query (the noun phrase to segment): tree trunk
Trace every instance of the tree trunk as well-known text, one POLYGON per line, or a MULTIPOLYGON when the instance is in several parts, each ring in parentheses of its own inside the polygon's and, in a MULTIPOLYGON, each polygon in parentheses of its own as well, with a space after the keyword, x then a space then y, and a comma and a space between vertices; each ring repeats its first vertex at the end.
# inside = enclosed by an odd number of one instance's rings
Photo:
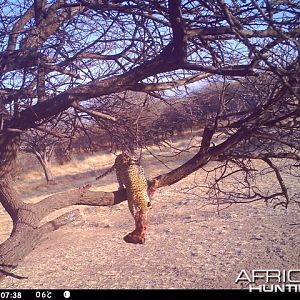
POLYGON ((53 184, 54 182, 54 176, 51 169, 51 162, 49 162, 46 160, 44 161, 43 161, 42 165, 44 172, 47 183, 48 184, 53 184))
POLYGON ((22 202, 17 196, 12 186, 12 182, 10 177, 10 173, 14 166, 18 148, 19 137, 8 133, 2 135, 0 141, 0 156, 1 160, 0 171, 0 202, 11 217, 13 224, 13 229, 11 233, 10 238, 0 245, 0 273, 7 275, 9 271, 13 268, 34 248, 31 248, 35 245, 34 240, 38 240, 39 234, 31 235, 36 230, 38 223, 38 219, 35 212, 31 209, 32 205, 22 202))
POLYGON ((50 213, 59 209, 73 205, 81 205, 110 206, 126 200, 126 191, 120 191, 113 193, 96 192, 90 191, 88 186, 49 197, 36 204, 25 204, 16 194, 9 174, 14 164, 18 146, 18 136, 7 134, 3 134, 0 139, 0 157, 1 161, 0 170, 0 202, 11 218, 13 223, 13 228, 9 238, 0 245, 0 279, 8 275, 20 279, 21 277, 11 273, 11 270, 17 267, 18 263, 40 243, 41 239, 44 235, 80 218, 79 210, 74 210, 62 215, 55 219, 40 226, 41 220, 50 213))
POLYGON ((54 176, 51 169, 51 156, 49 159, 45 154, 43 155, 37 151, 34 151, 34 153, 36 156, 43 169, 45 177, 47 184, 52 184, 56 181, 54 181, 54 176))
POLYGON ((0 180, 0 201, 11 217, 13 222, 13 229, 11 233, 10 238, 0 245, 0 265, 2 273, 4 273, 17 265, 23 258, 27 254, 32 250, 32 245, 35 245, 33 237, 34 237, 31 233, 36 230, 38 224, 38 220, 35 213, 31 210, 31 205, 24 203, 16 197, 10 181, 9 179, 5 178, 0 180))
POLYGON ((81 188, 56 194, 48 197, 40 202, 33 204, 28 204, 24 203, 15 196, 14 192, 9 180, 3 179, 0 182, 0 201, 13 219, 13 229, 10 236, 5 242, 0 245, 0 274, 5 276, 9 275, 20 279, 21 277, 10 272, 13 269, 39 244, 44 235, 74 221, 81 219, 80 210, 74 210, 62 215, 55 219, 40 226, 40 221, 46 216, 52 212, 62 208, 75 205, 111 206, 126 200, 126 191, 124 190, 111 193, 89 191, 90 186, 81 187, 81 188))
POLYGON ((15 166, 15 158, 16 158, 19 147, 19 135, 11 133, 1 133, 0 136, 0 179, 10 173, 15 166))
POLYGON ((14 166, 17 153, 19 139, 18 135, 7 134, 2 134, 0 141, 0 156, 1 160, 0 171, 0 202, 11 217, 13 224, 13 229, 9 239, 0 245, 0 273, 4 274, 12 268, 16 266, 19 261, 23 259, 24 256, 32 250, 30 246, 32 244, 28 235, 31 231, 35 230, 37 224, 37 220, 34 213, 31 210, 31 205, 23 202, 17 197, 11 183, 10 174, 14 166))

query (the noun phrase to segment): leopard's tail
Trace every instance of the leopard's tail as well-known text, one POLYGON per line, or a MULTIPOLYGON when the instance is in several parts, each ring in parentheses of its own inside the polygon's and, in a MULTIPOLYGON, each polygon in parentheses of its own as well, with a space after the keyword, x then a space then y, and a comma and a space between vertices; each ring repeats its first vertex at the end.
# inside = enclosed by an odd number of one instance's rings
POLYGON ((115 170, 115 165, 114 165, 102 174, 97 177, 96 176, 96 180, 98 180, 104 177, 110 173, 113 172, 114 168, 115 170))

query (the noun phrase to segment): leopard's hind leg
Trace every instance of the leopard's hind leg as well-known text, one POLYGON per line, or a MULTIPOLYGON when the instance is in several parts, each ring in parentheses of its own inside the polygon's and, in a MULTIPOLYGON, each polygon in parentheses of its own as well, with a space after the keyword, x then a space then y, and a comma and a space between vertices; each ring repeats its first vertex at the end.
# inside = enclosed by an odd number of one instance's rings
POLYGON ((125 236, 124 239, 127 243, 140 244, 144 244, 145 242, 145 236, 149 220, 149 215, 147 211, 147 213, 139 211, 137 211, 134 216, 135 224, 135 230, 125 236))

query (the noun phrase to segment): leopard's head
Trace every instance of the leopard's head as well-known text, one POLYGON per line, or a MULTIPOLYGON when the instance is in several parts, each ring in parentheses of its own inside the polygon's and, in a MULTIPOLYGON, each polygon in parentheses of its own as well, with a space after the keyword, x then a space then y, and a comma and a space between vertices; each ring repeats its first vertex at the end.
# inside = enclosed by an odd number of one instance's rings
POLYGON ((139 161, 135 154, 130 151, 126 150, 128 151, 123 151, 122 153, 123 157, 123 161, 126 165, 139 164, 139 161))

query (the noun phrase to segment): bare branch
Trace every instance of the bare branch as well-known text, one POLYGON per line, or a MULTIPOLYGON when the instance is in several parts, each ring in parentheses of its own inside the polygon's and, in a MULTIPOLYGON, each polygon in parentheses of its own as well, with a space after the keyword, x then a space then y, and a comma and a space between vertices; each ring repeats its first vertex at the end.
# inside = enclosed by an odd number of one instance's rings
POLYGON ((74 102, 73 104, 72 102, 72 107, 73 107, 78 110, 86 113, 94 117, 99 118, 106 120, 109 120, 115 122, 118 120, 114 117, 100 112, 94 110, 88 109, 78 104, 79 103, 74 102))
POLYGON ((269 158, 264 158, 263 161, 265 161, 273 170, 275 174, 282 191, 283 194, 286 200, 285 206, 287 207, 290 201, 290 197, 289 197, 287 188, 283 179, 278 168, 276 166, 269 158))

